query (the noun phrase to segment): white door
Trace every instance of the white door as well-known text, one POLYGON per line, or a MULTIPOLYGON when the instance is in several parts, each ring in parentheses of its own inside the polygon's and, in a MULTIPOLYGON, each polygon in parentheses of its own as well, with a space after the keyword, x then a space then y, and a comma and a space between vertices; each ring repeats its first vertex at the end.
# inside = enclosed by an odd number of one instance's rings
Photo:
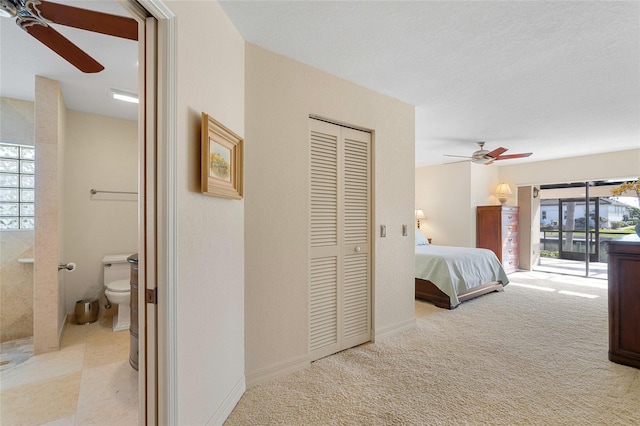
POLYGON ((310 118, 310 271, 309 275, 310 307, 310 356, 312 361, 370 340, 371 320, 371 253, 370 246, 371 224, 370 214, 371 198, 371 133, 365 132, 310 118))

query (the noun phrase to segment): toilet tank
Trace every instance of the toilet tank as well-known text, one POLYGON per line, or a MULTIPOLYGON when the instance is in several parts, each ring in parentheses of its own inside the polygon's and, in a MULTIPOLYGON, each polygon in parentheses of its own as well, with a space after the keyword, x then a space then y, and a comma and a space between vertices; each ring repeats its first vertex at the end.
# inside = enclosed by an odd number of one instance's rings
POLYGON ((102 260, 103 266, 103 283, 106 284, 119 280, 130 279, 130 265, 127 259, 131 254, 119 254, 115 255, 110 255, 104 256, 102 260))

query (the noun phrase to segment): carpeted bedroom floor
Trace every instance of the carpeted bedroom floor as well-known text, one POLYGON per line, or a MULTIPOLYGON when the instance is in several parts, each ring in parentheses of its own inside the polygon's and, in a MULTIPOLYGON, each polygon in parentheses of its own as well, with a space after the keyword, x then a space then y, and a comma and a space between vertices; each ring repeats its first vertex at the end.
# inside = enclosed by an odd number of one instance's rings
POLYGON ((465 303, 450 312, 416 300, 417 328, 377 343, 369 343, 314 362, 307 370, 248 389, 224 425, 607 425, 640 425, 640 370, 608 361, 608 322, 606 281, 532 272, 519 272, 509 275, 511 282, 502 293, 493 293, 465 303))

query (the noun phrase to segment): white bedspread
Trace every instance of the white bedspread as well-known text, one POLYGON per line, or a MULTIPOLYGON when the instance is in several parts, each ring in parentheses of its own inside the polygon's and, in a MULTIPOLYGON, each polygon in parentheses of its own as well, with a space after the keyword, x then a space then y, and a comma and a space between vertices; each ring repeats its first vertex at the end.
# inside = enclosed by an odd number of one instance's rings
POLYGON ((486 283, 493 281, 501 281, 505 286, 509 281, 496 255, 489 249, 428 245, 415 246, 415 277, 428 280, 435 284, 439 289, 449 296, 453 306, 457 306, 459 302, 457 294, 486 283))

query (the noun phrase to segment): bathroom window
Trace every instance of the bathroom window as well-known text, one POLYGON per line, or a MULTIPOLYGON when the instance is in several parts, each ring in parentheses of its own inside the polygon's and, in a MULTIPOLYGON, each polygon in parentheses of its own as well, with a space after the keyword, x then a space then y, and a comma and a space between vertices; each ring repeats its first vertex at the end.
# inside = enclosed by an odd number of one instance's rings
POLYGON ((34 229, 35 201, 35 150, 34 146, 0 143, 0 230, 34 229))

